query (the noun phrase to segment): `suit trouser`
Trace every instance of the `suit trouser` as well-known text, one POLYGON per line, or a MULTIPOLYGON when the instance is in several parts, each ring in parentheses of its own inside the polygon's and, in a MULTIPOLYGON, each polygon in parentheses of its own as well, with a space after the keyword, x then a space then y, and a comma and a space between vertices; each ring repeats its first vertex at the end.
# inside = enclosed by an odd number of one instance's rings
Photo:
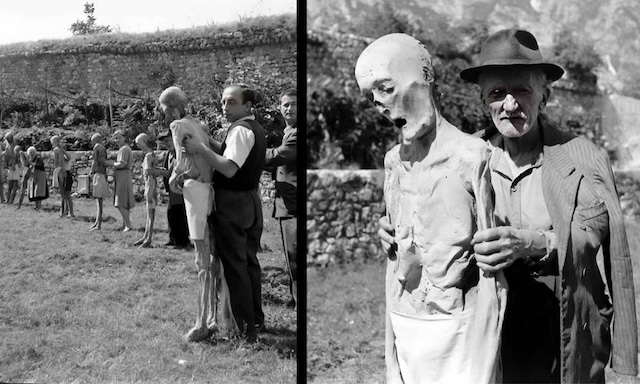
POLYGON ((297 292, 294 292, 294 282, 297 281, 297 221, 296 217, 281 217, 279 220, 286 262, 290 273, 290 292, 297 302, 297 292))
POLYGON ((188 227, 185 206, 184 204, 179 204, 177 205, 168 205, 167 213, 167 217, 169 234, 169 238, 174 244, 182 246, 190 243, 188 232, 188 227))
POLYGON ((263 220, 261 203, 257 190, 249 191, 232 191, 221 189, 215 189, 215 211, 210 217, 210 223, 213 231, 215 251, 223 264, 225 278, 229 287, 232 310, 237 323, 241 331, 248 334, 255 333, 255 324, 264 322, 261 299, 261 269, 257 257, 263 226, 263 220))

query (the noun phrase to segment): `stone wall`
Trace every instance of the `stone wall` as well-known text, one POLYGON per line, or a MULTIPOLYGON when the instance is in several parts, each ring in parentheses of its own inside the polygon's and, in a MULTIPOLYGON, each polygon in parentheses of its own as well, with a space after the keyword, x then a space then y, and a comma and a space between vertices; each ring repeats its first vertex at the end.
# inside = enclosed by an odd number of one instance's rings
MULTIPOLYGON (((386 257, 382 249, 378 234, 378 221, 385 213, 385 206, 383 196, 384 170, 307 170, 307 266, 320 266, 366 260, 370 261, 386 257)), ((640 217, 640 176, 635 172, 629 173, 615 172, 617 188, 623 214, 631 220, 640 217)))
POLYGON ((28 100, 85 95, 91 101, 106 104, 111 96, 114 102, 122 95, 109 91, 109 86, 123 94, 155 97, 170 83, 180 86, 187 94, 208 97, 215 93, 232 72, 237 74, 243 71, 259 70, 261 74, 295 79, 297 71, 297 40, 295 28, 271 27, 223 32, 198 37, 162 36, 143 39, 131 37, 130 41, 115 34, 112 41, 108 35, 100 40, 85 38, 74 38, 31 46, 0 47, 0 90, 5 97, 23 98, 28 100))
POLYGON ((374 39, 348 34, 316 30, 307 30, 307 70, 309 75, 329 73, 334 73, 336 77, 355 80, 354 73, 356 61, 360 54, 374 39))
MULTIPOLYGON (((73 158, 73 167, 74 181, 72 189, 72 194, 78 190, 78 175, 89 175, 92 158, 92 152, 86 151, 67 151, 73 158)), ((134 150, 133 155, 134 159, 132 171, 132 177, 134 193, 137 201, 139 202, 143 200, 144 192, 144 180, 142 172, 142 161, 144 156, 142 151, 134 150)), ((262 201, 266 202, 274 198, 275 194, 275 184, 268 172, 263 172, 261 177, 260 188, 262 201)), ((53 172, 53 151, 45 151, 40 153, 45 164, 45 168, 50 188, 53 172)), ((161 177, 158 177, 158 189, 161 202, 166 203, 168 196, 161 177)), ((158 161, 158 164, 162 164, 162 160, 166 155, 167 151, 155 151, 155 155, 158 161)), ((118 151, 108 151, 108 159, 115 160, 118 151)), ((113 175, 113 168, 108 166, 107 171, 107 175, 113 175)), ((59 192, 50 190, 51 194, 59 192)), ((113 183, 109 184, 113 189, 113 183)))
POLYGON ((307 265, 323 265, 384 257, 377 232, 379 218, 385 214, 383 199, 384 170, 353 170, 347 171, 325 170, 307 170, 307 177, 307 265))

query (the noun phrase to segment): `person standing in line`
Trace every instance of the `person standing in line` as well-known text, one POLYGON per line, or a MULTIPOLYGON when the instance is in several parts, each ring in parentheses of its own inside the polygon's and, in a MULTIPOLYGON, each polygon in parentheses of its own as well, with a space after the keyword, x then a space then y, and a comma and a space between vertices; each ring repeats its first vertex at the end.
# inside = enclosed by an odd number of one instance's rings
POLYGON ((144 236, 133 244, 144 248, 149 247, 152 241, 155 216, 155 209, 157 205, 157 182, 156 175, 158 175, 158 171, 156 167, 156 159, 153 151, 150 145, 150 137, 145 133, 141 133, 135 138, 135 142, 145 155, 142 163, 143 175, 145 183, 144 190, 144 194, 146 205, 147 216, 145 226, 144 236))
POLYGON ((5 157, 6 151, 6 146, 4 141, 0 141, 0 203, 6 203, 5 193, 4 186, 6 178, 6 161, 5 157))
POLYGON ((65 172, 64 186, 61 190, 62 197, 65 210, 67 217, 75 217, 74 213, 74 209, 73 200, 71 193, 73 185, 73 168, 74 158, 72 154, 66 151, 63 141, 61 138, 59 147, 62 149, 64 155, 63 168, 65 172))
POLYGON ((103 199, 109 197, 109 187, 106 175, 106 169, 108 165, 107 154, 106 149, 103 144, 103 135, 96 133, 90 138, 93 145, 93 156, 91 169, 92 177, 92 195, 96 200, 96 220, 90 228, 89 231, 101 230, 103 211, 103 199))
POLYGON ((16 209, 20 209, 26 192, 28 188, 28 181, 31 176, 31 164, 28 155, 25 151, 20 150, 19 159, 22 169, 20 184, 20 193, 16 209))
POLYGON ((279 110, 286 122, 282 143, 279 147, 266 149, 265 167, 278 167, 273 169, 273 176, 276 190, 273 215, 279 222, 285 257, 290 276, 290 291, 292 298, 288 306, 295 308, 297 301, 297 220, 296 216, 297 174, 296 162, 297 154, 297 93, 295 89, 286 89, 280 96, 279 110))
POLYGON ((16 196, 18 192, 20 185, 20 178, 22 170, 22 165, 20 161, 20 146, 16 145, 13 149, 14 157, 13 161, 13 165, 8 169, 7 178, 8 185, 7 200, 7 204, 13 204, 16 196))
POLYGON ((115 182, 114 205, 121 214, 123 221, 123 226, 118 229, 127 232, 132 230, 130 218, 130 211, 135 205, 131 173, 131 167, 133 163, 133 154, 130 146, 126 144, 126 139, 122 130, 116 130, 112 136, 118 144, 119 150, 115 161, 107 161, 107 165, 112 165, 115 169, 114 174, 115 182))
POLYGON ((3 143, 4 145, 4 151, 3 155, 4 165, 3 175, 2 176, 3 180, 8 182, 8 190, 6 195, 4 195, 4 189, 2 189, 2 194, 3 202, 9 203, 9 196, 12 186, 16 183, 11 183, 9 179, 10 175, 14 181, 15 179, 15 167, 16 161, 14 152, 14 148, 15 144, 13 134, 12 132, 8 132, 5 136, 3 143))
POLYGON ((38 153, 35 147, 32 146, 28 148, 27 153, 31 162, 31 177, 29 180, 29 201, 35 201, 35 210, 40 210, 42 206, 42 200, 49 198, 49 186, 48 186, 44 163, 41 157, 38 153))
POLYGON ((68 160, 68 156, 62 148, 60 144, 60 138, 57 134, 50 138, 54 158, 53 163, 52 185, 60 191, 61 199, 61 204, 59 217, 63 217, 66 209, 66 203, 64 195, 64 187, 66 180, 66 171, 64 168, 64 162, 68 160))
POLYGON ((258 190, 260 177, 264 166, 266 150, 266 140, 264 130, 256 120, 252 109, 257 100, 256 92, 242 84, 235 84, 225 88, 222 95, 221 102, 224 115, 230 124, 225 140, 221 143, 211 139, 209 145, 194 138, 187 138, 183 143, 185 151, 189 154, 203 154, 215 170, 213 181, 216 212, 209 217, 215 241, 215 251, 223 263, 225 277, 229 287, 233 314, 242 336, 250 343, 256 343, 258 332, 264 328, 264 315, 261 298, 261 268, 257 257, 263 226, 262 206, 258 190))

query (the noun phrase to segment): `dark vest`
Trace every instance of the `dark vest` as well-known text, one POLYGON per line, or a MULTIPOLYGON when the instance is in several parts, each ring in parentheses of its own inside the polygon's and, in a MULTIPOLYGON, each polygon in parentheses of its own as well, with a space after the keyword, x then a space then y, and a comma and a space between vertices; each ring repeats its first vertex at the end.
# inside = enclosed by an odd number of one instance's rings
MULTIPOLYGON (((213 181, 214 188, 219 189, 217 188, 235 191, 242 191, 257 190, 259 182, 265 162, 266 144, 266 140, 264 130, 259 123, 254 120, 245 120, 236 124, 232 124, 226 136, 239 125, 250 129, 254 134, 255 142, 244 164, 238 170, 232 178, 228 178, 217 171, 214 172, 213 181)), ((226 138, 222 145, 222 153, 226 148, 226 138)))

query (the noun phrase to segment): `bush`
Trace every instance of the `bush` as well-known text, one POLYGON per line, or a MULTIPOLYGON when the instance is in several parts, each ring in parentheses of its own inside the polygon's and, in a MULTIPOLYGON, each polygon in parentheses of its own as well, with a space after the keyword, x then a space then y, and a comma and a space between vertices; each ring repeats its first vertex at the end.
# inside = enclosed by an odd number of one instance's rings
POLYGON ((397 134, 395 128, 381 115, 377 112, 371 103, 354 89, 346 89, 335 85, 336 81, 328 77, 319 76, 308 82, 308 95, 307 116, 309 155, 308 161, 311 168, 346 168, 356 164, 363 168, 382 168, 384 155, 396 142, 397 134))

